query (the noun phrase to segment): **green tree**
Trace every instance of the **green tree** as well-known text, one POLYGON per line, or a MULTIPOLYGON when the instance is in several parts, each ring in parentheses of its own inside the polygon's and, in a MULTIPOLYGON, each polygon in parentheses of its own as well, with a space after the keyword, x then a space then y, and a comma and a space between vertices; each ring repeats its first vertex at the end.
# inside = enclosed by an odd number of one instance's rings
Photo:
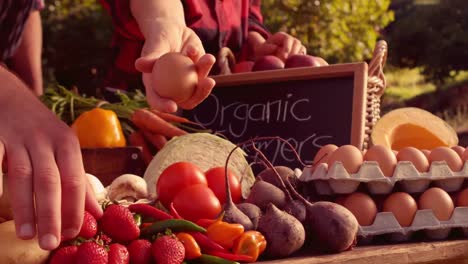
POLYGON ((262 8, 266 25, 272 32, 285 31, 299 38, 306 46, 309 54, 321 56, 331 63, 361 61, 371 58, 373 49, 382 29, 393 20, 393 12, 388 9, 391 0, 330 0, 326 1, 314 0, 262 0, 262 8))
POLYGON ((429 81, 434 81, 439 87, 451 77, 456 76, 459 71, 468 69, 468 1, 464 0, 440 0, 424 1, 420 0, 418 1, 408 1, 396 4, 394 7, 396 15, 396 20, 388 28, 386 33, 389 44, 389 52, 392 56, 391 63, 397 66, 408 67, 421 67, 423 73, 429 81))
POLYGON ((77 86, 81 92, 90 95, 94 95, 97 89, 101 84, 106 67, 109 63, 111 49, 109 47, 112 30, 112 26, 109 17, 102 8, 98 1, 94 0, 56 0, 54 1, 46 1, 46 7, 41 13, 42 19, 44 40, 43 53, 43 63, 46 86, 52 82, 57 82, 67 87, 77 86))

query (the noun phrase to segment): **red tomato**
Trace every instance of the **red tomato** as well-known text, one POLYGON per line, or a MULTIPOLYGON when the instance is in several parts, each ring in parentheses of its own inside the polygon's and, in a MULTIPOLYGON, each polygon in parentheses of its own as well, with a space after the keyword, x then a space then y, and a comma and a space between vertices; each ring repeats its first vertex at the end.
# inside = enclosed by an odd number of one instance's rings
MULTIPOLYGON (((208 170, 205 174, 208 184, 208 186, 214 193, 219 200, 222 205, 226 202, 225 172, 225 167, 215 167, 208 170)), ((239 181, 237 177, 228 169, 228 176, 232 198, 234 203, 240 202, 241 198, 241 186, 239 181)))
POLYGON ((175 196, 173 201, 173 205, 176 211, 185 219, 195 222, 200 219, 213 219, 217 217, 221 211, 221 205, 219 201, 211 189, 207 185, 203 184, 197 184, 186 188, 175 196))
POLYGON ((202 184, 207 185, 207 181, 205 176, 203 172, 195 165, 191 163, 187 162, 176 162, 167 167, 161 174, 157 181, 156 185, 156 189, 159 199, 164 206, 168 209, 170 204, 178 193, 188 187, 197 184, 202 184))

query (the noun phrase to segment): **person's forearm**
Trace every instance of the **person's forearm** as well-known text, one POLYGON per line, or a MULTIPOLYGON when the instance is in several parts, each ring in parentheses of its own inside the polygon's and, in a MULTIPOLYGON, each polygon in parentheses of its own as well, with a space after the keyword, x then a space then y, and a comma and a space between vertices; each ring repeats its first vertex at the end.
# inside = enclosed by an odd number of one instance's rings
POLYGON ((21 42, 12 58, 11 59, 9 65, 10 69, 18 75, 29 87, 36 95, 41 95, 43 91, 42 67, 41 62, 42 38, 42 34, 41 19, 38 11, 32 11, 25 25, 21 42))
POLYGON ((34 96, 31 90, 27 86, 16 74, 0 64, 0 81, 1 85, 0 94, 0 105, 3 107, 7 107, 9 103, 15 100, 25 100, 25 97, 34 96))
POLYGON ((181 1, 173 0, 131 0, 130 2, 132 15, 134 16, 137 22, 142 33, 146 38, 153 33, 152 26, 160 21, 170 21, 178 23, 185 25, 184 10, 181 1))

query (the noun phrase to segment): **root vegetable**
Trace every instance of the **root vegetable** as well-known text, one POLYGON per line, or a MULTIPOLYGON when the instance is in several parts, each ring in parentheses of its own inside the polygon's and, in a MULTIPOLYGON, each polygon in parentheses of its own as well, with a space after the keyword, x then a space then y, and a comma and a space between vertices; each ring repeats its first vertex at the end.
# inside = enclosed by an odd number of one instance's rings
POLYGON ((277 207, 270 203, 267 207, 265 213, 259 220, 258 229, 266 238, 267 242, 266 254, 272 257, 285 257, 290 255, 299 250, 303 245, 305 241, 305 231, 303 226, 296 218, 277 208, 277 207))
MULTIPOLYGON (((296 199, 304 204, 306 212, 306 218, 303 223, 308 235, 309 239, 313 240, 317 240, 323 251, 332 252, 341 252, 351 248, 356 240, 358 228, 358 223, 356 218, 349 210, 342 206, 331 202, 321 202, 311 203, 298 193, 288 180, 284 182, 274 166, 269 161, 259 149, 253 146, 259 155, 273 171, 287 196, 289 201, 293 200, 291 199, 289 191, 292 192, 296 199)), ((283 141, 292 149, 294 149, 287 141, 283 141)), ((299 156, 295 153, 298 159, 300 160, 299 156)))
POLYGON ((267 55, 257 59, 254 63, 251 70, 255 72, 258 71, 275 70, 284 68, 284 62, 279 58, 273 55, 267 55))
POLYGON ((245 202, 251 203, 256 205, 264 210, 269 203, 273 203, 277 207, 281 209, 286 205, 286 196, 284 192, 279 188, 272 184, 262 180, 258 179, 252 187, 251 192, 245 202))
MULTIPOLYGON (((281 188, 281 182, 280 182, 275 174, 274 170, 270 168, 267 168, 261 172, 257 175, 257 179, 260 179, 264 181, 272 184, 276 186, 277 187, 281 188)), ((285 166, 276 166, 274 167, 283 180, 284 181, 291 178, 296 178, 295 175, 294 171, 290 168, 285 166)))
POLYGON ((262 214, 261 209, 257 206, 255 204, 249 203, 239 203, 241 204, 237 204, 238 209, 242 211, 243 213, 247 215, 252 222, 253 226, 252 230, 257 230, 258 224, 258 222, 262 214))
POLYGON ((293 216, 297 219, 302 223, 306 220, 306 216, 307 212, 306 213, 306 208, 302 202, 297 200, 291 200, 293 201, 289 201, 283 209, 284 211, 293 216))
POLYGON ((228 164, 229 158, 233 153, 235 149, 230 152, 226 161, 224 175, 225 179, 226 197, 226 201, 224 205, 224 215, 223 220, 229 223, 237 223, 242 225, 246 231, 253 229, 253 224, 249 217, 240 210, 238 208, 233 201, 228 174, 228 164))

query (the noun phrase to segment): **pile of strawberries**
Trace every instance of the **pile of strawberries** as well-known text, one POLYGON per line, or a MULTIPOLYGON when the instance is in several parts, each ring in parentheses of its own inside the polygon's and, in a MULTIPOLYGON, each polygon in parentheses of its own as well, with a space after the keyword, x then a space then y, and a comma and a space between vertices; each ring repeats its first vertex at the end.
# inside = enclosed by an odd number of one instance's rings
POLYGON ((63 241, 59 247, 51 255, 48 263, 53 264, 63 263, 70 264, 84 264, 88 263, 99 264, 126 264, 130 263, 139 264, 149 264, 153 263, 164 264, 170 264, 183 263, 185 256, 185 252, 184 245, 173 235, 160 234, 152 239, 144 239, 140 238, 140 228, 130 209, 121 205, 113 204, 106 207, 102 217, 97 220, 89 213, 85 211, 84 221, 78 237, 69 241, 63 241))

